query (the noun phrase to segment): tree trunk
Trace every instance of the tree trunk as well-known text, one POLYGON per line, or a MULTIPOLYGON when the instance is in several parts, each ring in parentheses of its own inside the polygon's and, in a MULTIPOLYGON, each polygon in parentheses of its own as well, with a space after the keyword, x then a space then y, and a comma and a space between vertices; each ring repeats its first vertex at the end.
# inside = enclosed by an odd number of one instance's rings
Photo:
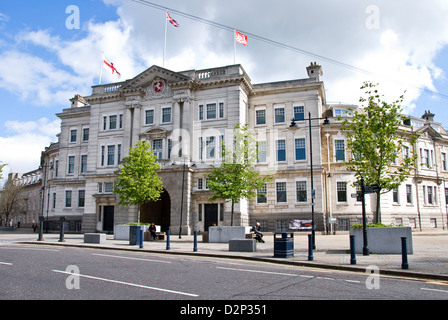
POLYGON ((380 206, 381 200, 381 191, 380 191, 376 193, 377 197, 376 210, 373 223, 381 223, 381 210, 380 206))
POLYGON ((233 226, 234 214, 234 200, 232 200, 231 209, 231 226, 233 226))

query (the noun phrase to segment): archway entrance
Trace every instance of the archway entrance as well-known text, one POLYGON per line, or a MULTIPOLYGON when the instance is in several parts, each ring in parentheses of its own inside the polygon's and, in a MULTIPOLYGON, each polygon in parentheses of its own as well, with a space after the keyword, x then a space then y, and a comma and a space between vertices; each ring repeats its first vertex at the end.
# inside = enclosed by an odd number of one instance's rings
POLYGON ((169 230, 170 225, 171 207, 171 201, 168 193, 165 189, 161 196, 160 200, 155 202, 151 202, 141 206, 140 219, 141 223, 153 223, 161 226, 161 231, 165 232, 165 231, 169 230))

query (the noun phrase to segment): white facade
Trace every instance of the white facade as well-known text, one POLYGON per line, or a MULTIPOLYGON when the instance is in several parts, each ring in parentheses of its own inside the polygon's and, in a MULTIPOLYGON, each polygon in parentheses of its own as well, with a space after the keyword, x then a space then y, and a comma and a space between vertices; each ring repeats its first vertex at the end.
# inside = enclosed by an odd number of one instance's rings
MULTIPOLYGON (((307 69, 309 78, 254 85, 240 65, 195 71, 175 72, 154 66, 132 79, 118 83, 93 87, 89 97, 74 96, 71 107, 58 114, 62 121, 59 142, 52 145, 44 151, 44 164, 48 167, 46 192, 50 219, 59 220, 60 215, 66 217, 71 229, 84 232, 113 230, 114 225, 137 221, 137 209, 133 207, 120 207, 112 190, 121 160, 128 154, 128 150, 139 140, 149 141, 162 166, 160 173, 165 191, 160 201, 142 207, 140 221, 153 222, 177 234, 182 227, 182 233, 189 234, 195 230, 207 230, 211 224, 230 225, 230 203, 220 199, 212 204, 205 176, 211 170, 211 166, 221 163, 219 150, 222 142, 231 143, 234 124, 248 124, 255 134, 261 156, 255 168, 265 174, 272 174, 274 179, 258 192, 256 199, 240 202, 236 207, 235 225, 250 225, 259 220, 267 231, 287 230, 291 220, 310 220, 313 208, 316 230, 329 230, 328 218, 337 218, 341 228, 360 219, 361 206, 349 195, 355 191, 351 186, 353 174, 344 170, 338 157, 346 157, 345 138, 335 117, 340 108, 326 105, 321 66, 312 63, 307 69), (326 115, 332 124, 323 124, 326 115), (311 155, 313 166, 313 179, 311 180, 311 155), (346 200, 341 199, 342 192, 346 192, 346 200), (290 127, 293 118, 297 126, 290 127)), ((439 166, 420 168, 414 177, 409 177, 413 203, 406 203, 406 185, 399 189, 394 198, 383 196, 382 207, 383 221, 395 223, 402 219, 402 224, 430 227, 434 218, 438 227, 446 225, 445 184, 444 172, 440 171, 441 158, 448 146, 444 130, 440 127, 438 132, 425 124, 426 120, 412 119, 423 124, 418 129, 430 136, 419 139, 417 149, 428 150, 439 166), (424 199, 428 200, 428 189, 432 197, 436 203, 425 203, 424 199)), ((370 215, 376 202, 373 198, 367 201, 370 215)))

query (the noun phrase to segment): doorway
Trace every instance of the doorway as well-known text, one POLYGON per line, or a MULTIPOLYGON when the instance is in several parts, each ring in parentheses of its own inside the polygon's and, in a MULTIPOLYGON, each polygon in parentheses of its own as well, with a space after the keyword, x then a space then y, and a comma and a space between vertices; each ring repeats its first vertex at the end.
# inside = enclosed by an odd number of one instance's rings
POLYGON ((153 223, 161 226, 161 231, 164 232, 168 230, 170 226, 171 210, 171 201, 168 193, 164 188, 164 192, 162 193, 159 201, 155 201, 145 204, 141 206, 140 217, 140 222, 145 223, 153 223))
POLYGON ((204 231, 208 231, 210 226, 217 226, 218 224, 218 204, 205 204, 204 207, 204 231))
POLYGON ((114 230, 114 206, 104 206, 103 209, 103 231, 108 233, 112 233, 114 230))

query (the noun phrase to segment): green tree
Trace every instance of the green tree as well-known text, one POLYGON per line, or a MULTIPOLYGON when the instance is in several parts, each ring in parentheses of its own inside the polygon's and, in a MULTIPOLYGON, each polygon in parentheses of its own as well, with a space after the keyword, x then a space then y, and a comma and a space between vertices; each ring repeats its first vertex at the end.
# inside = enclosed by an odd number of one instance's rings
POLYGON ((342 130, 346 131, 347 137, 347 147, 351 152, 352 156, 344 163, 347 169, 354 172, 359 182, 362 176, 366 185, 376 185, 381 188, 377 193, 377 204, 374 219, 375 224, 381 222, 380 203, 381 195, 397 188, 408 178, 415 167, 416 154, 413 146, 416 139, 416 135, 399 129, 399 127, 408 117, 401 114, 401 105, 403 101, 403 95, 391 103, 385 102, 376 89, 377 85, 366 81, 361 88, 365 91, 365 96, 360 98, 360 102, 367 105, 358 110, 351 110, 352 118, 344 118, 342 130), (400 156, 406 140, 412 148, 408 157, 400 156))
POLYGON ((216 194, 209 199, 212 201, 219 199, 226 199, 231 200, 231 224, 233 227, 234 221, 234 205, 242 199, 253 199, 256 195, 256 189, 262 188, 266 183, 272 179, 269 175, 263 177, 255 169, 255 164, 258 157, 258 153, 256 143, 254 138, 254 134, 247 129, 247 125, 241 125, 237 124, 234 129, 234 139, 233 148, 227 148, 225 144, 222 145, 222 156, 224 160, 220 167, 213 166, 212 172, 207 175, 209 183, 209 189, 216 194))
POLYGON ((159 200, 160 196, 163 191, 163 184, 157 172, 161 167, 156 161, 157 159, 153 152, 149 143, 145 141, 139 141, 129 152, 129 156, 125 157, 116 180, 116 186, 113 191, 119 195, 119 204, 125 206, 134 205, 138 205, 138 220, 140 220, 140 206, 146 203, 159 200))

